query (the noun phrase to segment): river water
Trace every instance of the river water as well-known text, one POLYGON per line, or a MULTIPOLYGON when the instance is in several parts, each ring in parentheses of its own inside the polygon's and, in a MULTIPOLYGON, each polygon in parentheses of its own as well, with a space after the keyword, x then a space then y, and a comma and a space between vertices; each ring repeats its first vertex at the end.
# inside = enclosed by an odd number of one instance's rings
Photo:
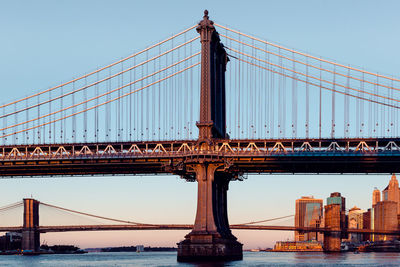
POLYGON ((400 253, 362 253, 358 254, 350 253, 335 254, 313 253, 298 253, 290 252, 286 253, 268 252, 245 252, 243 261, 239 261, 220 263, 195 263, 191 264, 185 263, 178 263, 176 260, 176 252, 145 252, 141 253, 121 252, 115 252, 113 253, 92 253, 76 255, 51 255, 29 256, 19 256, 15 255, 7 256, 0 256, 0 266, 37 267, 73 267, 77 266, 82 267, 115 266, 117 267, 134 266, 205 266, 282 266, 292 265, 301 266, 400 266, 400 253))

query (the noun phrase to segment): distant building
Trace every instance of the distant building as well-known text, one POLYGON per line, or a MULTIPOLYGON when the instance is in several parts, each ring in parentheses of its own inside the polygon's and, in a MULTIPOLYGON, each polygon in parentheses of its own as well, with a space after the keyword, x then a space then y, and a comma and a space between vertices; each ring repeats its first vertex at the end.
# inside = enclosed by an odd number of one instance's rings
POLYGON ((393 201, 397 203, 397 210, 399 215, 400 209, 400 193, 399 184, 395 174, 393 174, 390 181, 389 180, 389 184, 382 192, 382 199, 385 201, 393 201))
POLYGON ((330 204, 329 204, 324 207, 324 219, 325 223, 324 227, 334 231, 336 232, 331 232, 324 238, 323 242, 323 246, 326 251, 335 251, 340 250, 341 244, 341 231, 340 233, 341 227, 341 208, 340 204, 334 203, 330 204))
MULTIPOLYGON (((308 197, 304 196, 296 200, 295 225, 297 227, 319 227, 321 223, 323 211, 323 199, 316 199, 312 196, 308 197)), ((318 234, 314 232, 305 233, 297 231, 295 233, 295 241, 303 241, 318 240, 318 234)))
MULTIPOLYGON (((364 223, 363 219, 364 211, 359 208, 355 206, 349 211, 348 216, 348 228, 351 229, 363 229, 363 223, 364 223)), ((350 241, 354 243, 361 243, 363 240, 363 235, 359 233, 351 233, 349 236, 349 241, 350 241)))
MULTIPOLYGON (((334 192, 329 195, 331 196, 327 198, 327 205, 334 204, 339 204, 340 206, 340 228, 347 228, 347 221, 346 212, 345 197, 341 196, 341 193, 337 192, 334 192)), ((344 233, 342 235, 343 240, 344 239, 346 239, 348 235, 344 233)))
MULTIPOLYGON (((371 229, 379 231, 380 230, 399 230, 400 206, 400 192, 399 183, 397 179, 395 174, 393 174, 390 180, 388 185, 382 192, 382 198, 380 198, 379 190, 375 188, 373 192, 372 206, 371 213, 371 229)), ((378 241, 393 240, 399 238, 395 236, 385 235, 375 235, 371 235, 371 241, 378 241)))
POLYGON ((13 250, 21 249, 22 234, 20 233, 11 232, 7 232, 4 236, 0 236, 0 251, 13 250))
POLYGON ((340 204, 341 206, 341 210, 344 211, 346 210, 345 203, 345 198, 340 195, 342 194, 338 192, 334 192, 329 195, 331 196, 327 198, 327 205, 332 204, 340 204))
MULTIPOLYGON (((397 202, 384 200, 377 203, 374 208, 374 228, 376 231, 383 230, 394 230, 392 231, 398 230, 397 207, 397 202)), ((396 239, 396 236, 390 235, 375 235, 374 241, 383 241, 392 240, 396 239)))
POLYGON ((381 193, 380 192, 378 188, 377 190, 376 186, 373 192, 372 201, 372 206, 373 206, 377 203, 381 201, 380 196, 381 193))
MULTIPOLYGON (((363 229, 367 230, 372 229, 371 222, 374 220, 371 220, 371 210, 373 209, 368 209, 368 211, 364 212, 363 215, 363 229)), ((371 235, 366 233, 367 234, 363 234, 363 241, 372 241, 371 235)))
POLYGON ((321 243, 317 241, 313 240, 314 241, 277 241, 274 247, 273 251, 286 251, 290 252, 305 251, 323 251, 321 243))

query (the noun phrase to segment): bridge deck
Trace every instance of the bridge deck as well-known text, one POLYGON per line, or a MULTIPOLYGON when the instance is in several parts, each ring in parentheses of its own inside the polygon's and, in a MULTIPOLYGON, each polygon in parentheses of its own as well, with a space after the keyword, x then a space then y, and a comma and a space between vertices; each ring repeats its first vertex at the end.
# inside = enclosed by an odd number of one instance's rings
MULTIPOLYGON (((194 225, 186 224, 172 224, 170 225, 83 225, 61 226, 41 226, 37 229, 40 233, 55 232, 87 231, 102 231, 125 230, 192 230, 194 225)), ((230 228, 234 230, 267 230, 290 231, 313 232, 336 232, 338 231, 327 228, 304 227, 286 226, 257 225, 231 225, 230 228)), ((384 230, 358 229, 342 229, 341 232, 352 233, 378 234, 393 235, 400 235, 400 231, 384 230)), ((24 229, 21 227, 0 227, 0 232, 20 232, 24 229)))
POLYGON ((182 141, 113 143, 30 145, 4 146, 0 147, 0 175, 4 177, 15 176, 42 176, 75 175, 140 174, 150 174, 167 173, 184 174, 188 172, 185 165, 203 160, 223 163, 230 171, 240 173, 389 173, 400 172, 400 139, 296 139, 274 140, 236 140, 220 139, 208 150, 203 150, 197 145, 197 141, 190 140, 182 141))

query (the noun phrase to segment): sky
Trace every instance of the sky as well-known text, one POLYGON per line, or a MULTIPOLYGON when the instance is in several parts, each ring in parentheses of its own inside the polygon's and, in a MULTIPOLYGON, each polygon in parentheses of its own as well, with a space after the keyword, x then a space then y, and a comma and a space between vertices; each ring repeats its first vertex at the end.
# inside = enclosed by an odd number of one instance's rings
MULTIPOLYGON (((202 18, 204 9, 208 9, 210 18, 217 23, 314 55, 361 67, 371 71, 400 76, 400 37, 396 30, 400 22, 399 1, 206 1, 56 1, 0 1, 0 90, 2 103, 45 89, 131 54, 168 37, 198 22, 202 18)), ((0 179, 0 207, 31 196, 43 202, 103 216, 147 223, 193 223, 196 209, 197 184, 184 181, 177 176, 168 175, 164 176, 126 176, 0 179)), ((242 182, 231 182, 228 194, 229 219, 231 223, 239 223, 294 214, 295 199, 305 195, 326 199, 331 192, 340 191, 347 201, 346 205, 349 209, 355 205, 365 210, 370 207, 374 186, 381 190, 388 184, 390 174, 382 175, 250 175, 242 182)), ((123 231, 117 232, 80 232, 43 234, 40 241, 50 244, 73 244, 83 248, 91 247, 131 245, 173 246, 183 238, 187 231, 123 231)), ((294 233, 274 231, 233 231, 246 248, 271 247, 276 240, 284 240, 293 238, 294 233)), ((41 222, 45 224, 57 217, 58 223, 65 224, 75 219, 70 217, 54 216, 54 212, 44 209, 41 213, 41 222)))

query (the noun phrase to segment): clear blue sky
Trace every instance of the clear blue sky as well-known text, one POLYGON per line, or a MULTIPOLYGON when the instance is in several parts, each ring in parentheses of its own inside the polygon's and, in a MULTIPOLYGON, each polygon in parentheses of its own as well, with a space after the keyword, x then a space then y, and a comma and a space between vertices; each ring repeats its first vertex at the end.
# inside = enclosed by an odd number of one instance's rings
MULTIPOLYGON (((0 2, 0 90, 2 103, 49 87, 130 54, 167 37, 198 22, 202 17, 204 8, 209 10, 211 19, 218 23, 315 55, 362 67, 369 70, 400 76, 400 36, 398 32, 400 3, 396 1, 134 1, 16 1, 0 2)), ((114 177, 19 179, 0 180, 0 206, 15 202, 31 195, 41 201, 65 207, 110 217, 152 223, 193 223, 196 204, 196 184, 186 182, 175 176, 114 177)), ((331 192, 340 191, 347 199, 347 207, 358 206, 364 209, 370 208, 373 187, 383 189, 390 179, 389 175, 374 176, 370 175, 338 176, 260 175, 250 176, 247 181, 231 183, 229 193, 229 215, 231 223, 237 223, 294 214, 295 199, 303 195, 313 195, 318 198, 326 198, 331 192)), ((149 245, 173 245, 184 237, 185 231, 167 232, 134 232, 80 233, 46 234, 41 237, 50 244, 67 243, 87 247, 142 244, 149 245)), ((241 232, 235 233, 246 247, 265 247, 273 245, 273 241, 292 237, 294 233, 270 232, 241 232)), ((58 223, 68 223, 70 219, 58 223)))

